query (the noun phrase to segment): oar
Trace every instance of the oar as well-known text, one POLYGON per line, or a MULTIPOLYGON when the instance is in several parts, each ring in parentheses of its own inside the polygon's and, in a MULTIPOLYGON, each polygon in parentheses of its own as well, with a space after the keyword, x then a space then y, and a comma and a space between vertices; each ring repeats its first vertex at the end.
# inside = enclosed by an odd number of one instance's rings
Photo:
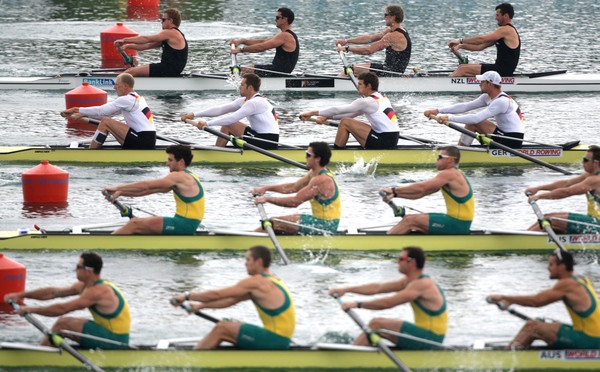
MULTIPOLYGON (((264 228, 267 232, 278 252, 281 256, 283 260, 286 265, 290 264, 290 261, 284 251, 282 247, 278 241, 272 225, 272 222, 269 220, 263 205, 262 203, 256 204, 261 218, 261 222, 264 228)), ((253 195, 256 197, 257 195, 253 195)))
MULTIPOLYGON (((260 153, 264 155, 294 166, 307 170, 309 169, 306 165, 292 160, 271 152, 249 143, 242 139, 238 137, 226 134, 214 128, 208 127, 210 126, 206 126, 201 129, 214 135, 225 139, 231 142, 234 146, 244 148, 250 149, 260 153)), ((197 122, 189 119, 185 119, 186 123, 193 125, 197 127, 197 122)))
MULTIPOLYGON (((345 54, 343 51, 339 51, 339 55, 341 59, 342 63, 344 67, 344 71, 349 77, 352 82, 357 89, 358 89, 358 83, 357 79, 354 74, 352 67, 348 64, 345 54)), ((338 45, 338 49, 340 47, 339 43, 338 45)))
MULTIPOLYGON (((230 67, 232 75, 239 75, 240 73, 240 68, 237 62, 237 54, 231 53, 231 67, 230 67)), ((231 50, 236 49, 235 44, 232 43, 230 46, 231 50)))
POLYGON ((85 338, 101 342, 118 346, 129 349, 135 350, 139 350, 139 347, 125 343, 105 338, 73 331, 69 330, 61 330, 60 332, 64 334, 77 336, 81 338, 85 338))
POLYGON ((203 312, 199 310, 197 311, 193 311, 190 305, 184 302, 181 303, 177 301, 173 300, 171 300, 171 304, 175 306, 179 306, 187 311, 196 315, 211 322, 216 323, 220 322, 221 320, 203 312))
MULTIPOLYGON (((509 307, 505 307, 504 305, 499 302, 498 302, 494 304, 496 304, 500 310, 503 310, 508 312, 513 315, 522 319, 526 321, 532 320, 532 318, 520 312, 509 307)), ((487 297, 486 300, 488 303, 492 304, 494 303, 491 297, 487 297)))
POLYGON ((379 194, 382 197, 384 202, 388 204, 393 211, 395 217, 404 217, 406 213, 404 207, 398 207, 391 198, 387 197, 387 195, 384 191, 380 191, 379 194))
POLYGON ((493 147, 501 149, 507 152, 527 160, 543 166, 566 175, 570 175, 573 173, 566 170, 533 157, 522 153, 505 145, 499 143, 493 140, 489 137, 482 134, 476 133, 469 130, 463 127, 453 123, 448 123, 444 124, 451 128, 457 131, 467 135, 474 138, 484 145, 493 147))
MULTIPOLYGON (((134 217, 131 206, 123 205, 120 201, 112 199, 112 197, 109 199, 107 199, 110 203, 114 205, 119 211, 122 217, 134 218, 134 217)), ((111 194, 107 191, 105 190, 101 193, 105 196, 106 196, 111 194)))
POLYGON ((270 220, 293 226, 301 227, 315 231, 316 231, 325 235, 331 235, 332 233, 333 232, 327 230, 321 229, 311 226, 309 226, 289 221, 281 219, 275 218, 273 218, 270 220))
POLYGON ((119 53, 122 57, 125 65, 127 65, 131 67, 135 67, 135 62, 133 57, 129 55, 123 50, 121 46, 117 46, 117 49, 119 53))
MULTIPOLYGON (((561 253, 562 251, 567 252, 567 250, 556 234, 552 228, 551 223, 548 219, 545 218, 543 213, 537 204, 536 200, 530 200, 529 203, 537 217, 540 227, 542 227, 559 248, 556 252, 558 257, 559 261, 562 261, 562 257, 561 253)), ((526 193, 528 197, 532 195, 530 192, 526 193)))
POLYGON ((455 350, 458 348, 450 346, 447 346, 441 343, 418 337, 405 333, 390 330, 386 329, 378 329, 374 332, 380 333, 384 333, 388 334, 393 335, 399 338, 403 338, 430 345, 435 346, 441 349, 450 350, 455 350))
MULTIPOLYGON (((66 351, 83 364, 89 369, 98 372, 103 372, 105 371, 86 358, 73 348, 64 338, 57 334, 53 333, 42 323, 32 315, 28 313, 25 313, 21 315, 23 317, 31 324, 44 334, 53 345, 66 351)), ((14 309, 16 311, 20 311, 20 307, 21 306, 9 299, 8 302, 14 309)))
MULTIPOLYGON (((359 316, 355 313, 353 309, 349 309, 347 313, 352 319, 363 331, 368 337, 370 342, 374 345, 377 345, 396 366, 403 371, 408 372, 412 371, 390 350, 390 348, 384 343, 384 339, 368 327, 368 325, 362 321, 359 316)), ((337 293, 334 293, 333 296, 338 302, 342 306, 343 302, 337 293)))
MULTIPOLYGON (((177 139, 175 139, 165 136, 157 134, 156 137, 158 139, 169 142, 177 144, 191 145, 193 142, 186 141, 177 139)), ((93 125, 99 125, 100 121, 99 120, 86 117, 82 117, 77 119, 70 117, 75 120, 79 120, 93 125)))
POLYGON ((454 55, 455 55, 459 62, 459 64, 468 64, 469 62, 468 57, 463 56, 461 53, 456 50, 452 49, 451 50, 454 55))

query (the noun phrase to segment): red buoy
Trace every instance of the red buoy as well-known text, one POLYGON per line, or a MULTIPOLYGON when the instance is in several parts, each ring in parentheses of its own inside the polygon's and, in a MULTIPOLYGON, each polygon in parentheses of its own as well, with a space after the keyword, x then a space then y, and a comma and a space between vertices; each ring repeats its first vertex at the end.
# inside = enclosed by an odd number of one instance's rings
POLYGON ((24 203, 66 203, 68 194, 68 183, 69 173, 61 168, 51 165, 48 161, 44 160, 38 165, 22 173, 22 184, 24 203))
POLYGON ((19 263, 6 257, 0 252, 0 311, 7 312, 12 310, 12 306, 3 302, 4 295, 11 293, 25 291, 26 271, 26 267, 19 263))
MULTIPOLYGON (((90 85, 88 82, 83 82, 82 85, 66 93, 65 96, 66 108, 77 107, 87 107, 103 105, 107 103, 108 92, 90 85)), ((68 118, 68 123, 67 127, 73 127, 79 129, 90 130, 94 131, 97 126, 78 120, 68 118)))
MULTIPOLYGON (((101 48, 102 68, 114 68, 129 67, 124 64, 123 59, 114 44, 115 41, 124 38, 138 36, 136 32, 123 25, 123 23, 118 22, 116 26, 111 27, 102 31, 100 35, 101 43, 101 48)), ((131 56, 136 57, 136 51, 128 49, 126 53, 131 56)))

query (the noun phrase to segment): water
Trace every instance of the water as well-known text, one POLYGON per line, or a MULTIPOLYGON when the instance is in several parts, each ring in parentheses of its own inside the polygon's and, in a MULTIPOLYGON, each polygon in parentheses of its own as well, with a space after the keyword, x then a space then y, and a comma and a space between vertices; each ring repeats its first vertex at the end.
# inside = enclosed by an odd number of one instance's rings
MULTIPOLYGON (((0 2, 0 16, 5 30, 0 36, 0 76, 33 76, 100 67, 99 32, 121 21, 143 35, 159 31, 159 23, 125 20, 125 2, 4 0, 0 2)), ((217 253, 181 254, 106 252, 104 276, 118 284, 129 299, 133 318, 132 343, 149 344, 161 338, 204 335, 212 324, 167 305, 170 294, 187 290, 202 290, 229 285, 245 276, 242 255, 217 253)), ((515 253, 499 256, 478 255, 432 255, 425 268, 447 292, 450 320, 447 343, 465 345, 482 338, 510 340, 523 322, 484 303, 489 293, 530 293, 549 287, 545 255, 519 255, 515 253)), ((320 253, 317 249, 314 255, 292 255, 293 265, 285 268, 276 264, 272 270, 284 279, 294 294, 298 311, 297 343, 314 343, 326 334, 357 336, 357 328, 326 293, 333 286, 398 279, 399 275, 392 254, 320 253)), ((556 2, 517 1, 515 23, 524 41, 519 71, 528 72, 565 69, 581 73, 600 73, 596 50, 600 4, 592 0, 556 2)), ((111 221, 119 217, 116 210, 99 193, 104 186, 165 176, 166 166, 113 167, 61 166, 70 173, 69 205, 63 208, 36 211, 23 206, 19 174, 31 166, 0 164, 0 228, 4 230, 37 225, 53 229, 111 221)), ((188 70, 227 71, 230 61, 225 42, 234 37, 264 37, 275 33, 273 19, 280 2, 268 1, 240 3, 224 1, 178 1, 175 5, 185 14, 181 28, 191 43, 188 70)), ((454 69, 457 62, 444 46, 449 39, 489 32, 495 28, 494 9, 496 2, 459 0, 405 1, 406 25, 414 42, 411 65, 424 69, 454 69)), ((293 27, 300 37, 302 49, 297 71, 338 72, 342 67, 333 45, 334 39, 382 30, 384 2, 305 1, 291 5, 297 16, 293 27)), ((534 167, 478 168, 466 170, 478 199, 474 228, 524 229, 536 219, 522 192, 526 187, 562 179, 562 175, 534 167)), ((206 225, 211 228, 254 229, 258 224, 258 212, 249 199, 252 186, 296 180, 304 172, 295 168, 191 167, 201 176, 207 195, 206 225)), ((0 145, 63 144, 88 138, 91 134, 69 129, 57 113, 65 107, 63 93, 0 91, 0 145)), ((598 101, 596 94, 560 94, 516 95, 526 117, 527 139, 556 144, 580 138, 584 143, 599 143, 596 116, 598 101)), ((378 168, 373 174, 359 164, 335 171, 343 196, 343 227, 360 227, 393 220, 391 211, 375 194, 380 187, 429 179, 436 173, 431 169, 378 168)), ((335 129, 298 122, 295 116, 302 111, 350 102, 355 94, 331 94, 268 93, 280 116, 281 142, 300 145, 319 139, 333 141, 335 129)), ((235 93, 162 94, 141 92, 148 100, 161 134, 212 145, 214 138, 176 120, 180 114, 232 100, 235 93)), ((390 94, 404 134, 455 142, 458 134, 424 119, 423 110, 472 99, 475 95, 390 94)), ((73 265, 77 260, 77 252, 10 252, 8 256, 28 266, 27 288, 68 285, 74 280, 73 265)), ((0 315, 1 341, 36 342, 39 332, 15 315, 0 315)), ((127 201, 159 215, 172 215, 174 205, 171 195, 161 194, 127 201)), ((585 211, 583 196, 539 203, 544 212, 564 210, 585 211)), ((251 304, 245 303, 232 308, 210 312, 217 316, 259 322, 251 304)), ((577 271, 599 281, 597 255, 590 253, 579 255, 577 271)), ((421 210, 436 211, 444 209, 441 195, 435 194, 420 200, 401 203, 421 210)), ((540 309, 523 309, 528 315, 568 319, 564 306, 556 304, 540 309)), ((363 318, 382 316, 412 318, 408 305, 381 312, 359 311, 363 318)), ((272 54, 239 56, 242 64, 267 62, 272 54)), ((492 61, 494 50, 470 54, 471 60, 492 61)), ((351 62, 382 60, 382 53, 368 57, 349 55, 351 62)), ((266 212, 273 216, 291 213, 285 209, 269 205, 266 212)), ((142 53, 143 62, 157 60, 157 52, 142 53)), ((161 2, 161 10, 174 4, 161 2)), ((50 326, 54 319, 42 318, 50 326)))

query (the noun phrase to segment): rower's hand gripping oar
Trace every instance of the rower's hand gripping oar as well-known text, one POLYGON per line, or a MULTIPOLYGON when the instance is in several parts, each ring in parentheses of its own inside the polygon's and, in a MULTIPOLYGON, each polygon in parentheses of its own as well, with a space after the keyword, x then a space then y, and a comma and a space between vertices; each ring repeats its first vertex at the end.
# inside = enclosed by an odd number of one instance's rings
MULTIPOLYGON (((274 245, 286 265, 290 264, 290 261, 284 251, 281 245, 278 241, 270 219, 268 217, 265 210, 263 203, 256 203, 257 208, 259 212, 261 219, 261 223, 262 227, 266 230, 274 245)), ((256 194, 254 196, 255 198, 260 195, 256 194)))
MULTIPOLYGON (((249 143, 246 141, 238 137, 232 135, 228 135, 214 128, 207 126, 205 126, 201 129, 214 135, 225 139, 230 142, 236 147, 250 149, 260 153, 266 156, 270 157, 288 164, 294 166, 307 170, 309 169, 306 165, 284 157, 249 143)), ((198 123, 190 119, 186 119, 185 122, 191 125, 198 127, 198 123)))
POLYGON ((570 175, 573 173, 564 169, 549 163, 543 161, 533 157, 511 148, 505 145, 501 144, 482 134, 473 132, 459 125, 452 123, 446 123, 447 126, 455 130, 471 137, 475 139, 485 146, 497 148, 505 151, 509 153, 527 160, 555 171, 562 173, 566 175, 570 175))
MULTIPOLYGON (((346 312, 351 318, 362 330, 368 337, 369 341, 374 345, 380 348, 393 363, 401 370, 407 372, 411 371, 390 349, 385 343, 383 338, 376 333, 365 323, 360 318, 354 311, 353 309, 346 310, 346 312)), ((337 300, 340 305, 343 305, 343 302, 337 293, 333 293, 332 297, 337 300)))
POLYGON ((102 193, 108 201, 116 207, 119 211, 122 217, 127 217, 131 219, 131 218, 135 217, 133 214, 132 209, 131 207, 127 205, 123 205, 120 201, 113 199, 111 195, 107 190, 103 190, 102 193))
MULTIPOLYGON (((529 203, 537 217, 540 227, 545 230, 548 235, 554 242, 558 247, 556 251, 557 256, 560 262, 562 259, 562 251, 567 252, 567 250, 556 234, 552 228, 551 223, 548 219, 546 219, 543 213, 537 204, 537 200, 531 200, 530 198, 529 203)), ((528 197, 532 196, 532 192, 527 192, 526 195, 528 197)))
POLYGON ((403 207, 399 207, 394 203, 393 199, 388 197, 386 193, 384 191, 380 191, 379 194, 384 202, 389 205, 392 210, 393 210, 395 218, 396 217, 404 217, 406 213, 405 208, 403 207))
POLYGON ((459 64, 468 64, 469 62, 468 56, 464 56, 457 50, 451 49, 451 52, 455 55, 459 62, 459 64))
MULTIPOLYGON (((358 89, 358 82, 356 77, 354 74, 353 68, 348 64, 344 51, 340 51, 338 52, 344 68, 344 73, 350 77, 350 79, 356 88, 358 89)), ((338 44, 338 49, 342 47, 338 44)))
POLYGON ((195 311, 192 308, 190 304, 183 302, 179 302, 174 299, 173 299, 169 302, 174 306, 179 306, 185 310, 189 313, 192 313, 202 318, 212 322, 217 323, 221 321, 221 320, 203 312, 199 310, 195 311))
POLYGON ((495 303, 491 297, 487 297, 486 300, 489 304, 496 304, 497 306, 500 310, 509 312, 509 313, 526 321, 533 320, 532 318, 522 313, 507 306, 502 302, 500 301, 496 302, 495 303))
MULTIPOLYGON (((21 316, 23 317, 31 324, 44 334, 53 345, 64 350, 70 354, 85 366, 86 368, 96 372, 103 372, 105 371, 93 363, 82 355, 76 350, 60 335, 52 332, 47 327, 31 314, 24 312, 21 316)), ((18 312, 21 306, 10 299, 7 302, 18 312)))

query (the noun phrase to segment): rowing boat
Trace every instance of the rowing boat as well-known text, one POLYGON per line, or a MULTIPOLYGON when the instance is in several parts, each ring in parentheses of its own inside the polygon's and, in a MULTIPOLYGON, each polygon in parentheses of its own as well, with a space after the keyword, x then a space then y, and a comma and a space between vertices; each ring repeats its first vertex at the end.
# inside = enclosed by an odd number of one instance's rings
MULTIPOLYGON (((249 246, 257 245, 274 246, 267 234, 226 230, 218 231, 199 231, 194 236, 136 235, 110 235, 110 231, 101 231, 89 229, 81 229, 75 232, 63 231, 28 232, 21 235, 19 231, 0 231, 0 251, 5 250, 94 250, 189 251, 205 250, 210 251, 246 251, 249 246)), ((276 236, 283 249, 295 251, 312 250, 375 251, 398 251, 401 247, 416 245, 429 252, 537 252, 555 249, 555 244, 545 232, 509 231, 496 232, 479 230, 467 235, 386 235, 382 230, 362 232, 340 233, 329 236, 276 236)), ((571 250, 600 249, 600 236, 593 234, 558 235, 566 247, 571 250)))
MULTIPOLYGON (((582 74, 568 73, 564 70, 518 75, 502 78, 503 90, 512 93, 581 92, 600 92, 600 74, 582 74)), ((405 74, 399 77, 380 77, 380 90, 387 93, 398 92, 463 92, 480 93, 479 82, 475 77, 451 77, 446 73, 416 74, 405 74)), ((113 89, 116 77, 116 73, 82 71, 77 73, 43 77, 0 77, 0 90, 54 90, 65 91, 73 89, 85 82, 100 89, 113 89)), ((136 91, 228 91, 237 90, 236 86, 227 80, 227 76, 220 74, 210 74, 194 72, 177 77, 136 77, 136 91)), ((293 76, 262 78, 261 91, 334 92, 355 92, 356 88, 348 78, 329 75, 291 75, 293 76)))
MULTIPOLYGON (((124 150, 114 146, 106 146, 101 150, 90 150, 79 147, 73 148, 66 146, 0 146, 0 162, 38 162, 44 159, 54 163, 108 163, 112 164, 135 163, 165 163, 165 147, 159 146, 154 150, 124 150)), ((381 166, 434 166, 437 153, 437 146, 414 145, 400 145, 396 150, 365 150, 358 147, 349 146, 344 150, 333 150, 332 164, 340 163, 351 164, 361 160, 366 163, 375 162, 381 166)), ((255 164, 271 164, 276 161, 255 151, 207 146, 193 146, 194 164, 226 165, 255 164)), ((490 149, 478 146, 461 147, 461 166, 532 164, 526 160, 499 149, 490 149)), ((517 150, 551 164, 572 164, 580 162, 589 146, 579 145, 569 148, 533 145, 517 150)), ((305 159, 305 148, 299 149, 279 149, 272 152, 288 159, 303 163, 305 159)))
MULTIPOLYGON (((229 370, 247 368, 256 370, 275 369, 335 369, 339 370, 362 369, 394 369, 394 365, 387 356, 379 352, 377 348, 352 346, 331 348, 322 348, 299 347, 284 351, 264 350, 238 350, 231 348, 197 351, 183 349, 154 350, 150 349, 130 350, 82 350, 81 354, 102 368, 128 369, 139 370, 143 368, 178 368, 209 368, 229 370)), ((549 350, 541 349, 522 351, 511 351, 496 349, 476 350, 464 348, 452 350, 411 351, 393 351, 410 369, 453 370, 564 370, 568 371, 581 370, 600 371, 600 350, 549 350)), ((0 343, 0 367, 27 368, 53 367, 58 368, 81 367, 80 362, 68 355, 59 353, 55 348, 9 343, 0 343)))

